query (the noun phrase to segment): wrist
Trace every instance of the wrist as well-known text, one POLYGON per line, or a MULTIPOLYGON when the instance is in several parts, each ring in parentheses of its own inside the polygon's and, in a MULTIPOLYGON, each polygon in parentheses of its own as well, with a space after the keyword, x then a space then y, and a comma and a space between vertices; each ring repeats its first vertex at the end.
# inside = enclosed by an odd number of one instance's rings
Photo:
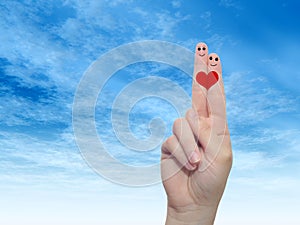
POLYGON ((175 208, 168 206, 167 213, 166 225, 213 225, 214 223, 215 218, 217 210, 217 207, 203 207, 205 206, 197 207, 191 207, 175 208))

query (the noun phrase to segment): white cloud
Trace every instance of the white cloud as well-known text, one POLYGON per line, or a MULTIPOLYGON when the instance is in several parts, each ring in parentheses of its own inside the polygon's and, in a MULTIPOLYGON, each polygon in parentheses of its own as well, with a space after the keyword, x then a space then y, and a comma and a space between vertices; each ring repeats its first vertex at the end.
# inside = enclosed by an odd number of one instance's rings
MULTIPOLYGON (((73 134, 68 132, 63 135, 63 137, 59 137, 54 140, 44 140, 40 138, 35 138, 30 135, 0 131, 0 146, 1 150, 0 163, 0 180, 2 193, 5 192, 10 193, 15 190, 28 187, 32 192, 41 191, 47 192, 49 189, 54 188, 58 191, 67 189, 70 191, 77 192, 81 190, 87 190, 91 191, 98 190, 106 190, 111 187, 111 183, 105 180, 94 172, 86 163, 82 157, 73 139, 73 134)), ((84 193, 80 193, 82 196, 84 193)))
POLYGON ((265 77, 256 74, 250 73, 233 73, 228 76, 224 76, 224 83, 226 91, 227 96, 227 108, 229 120, 233 126, 238 125, 242 125, 257 124, 262 121, 275 115, 284 112, 291 112, 295 110, 294 99, 289 96, 289 95, 277 90, 277 89, 271 87, 268 81, 265 77))
POLYGON ((227 8, 230 8, 241 9, 241 7, 239 3, 235 0, 220 0, 219 5, 223 6, 227 8))
MULTIPOLYGON (((300 193, 298 188, 299 184, 299 179, 288 174, 283 175, 281 174, 276 176, 268 175, 263 175, 262 176, 263 172, 259 174, 256 173, 251 176, 247 177, 243 176, 230 177, 229 190, 229 196, 238 201, 237 192, 235 191, 239 191, 238 195, 245 195, 245 198, 248 198, 252 196, 256 196, 256 199, 263 198, 269 198, 273 196, 274 200, 281 201, 289 201, 293 195, 299 195, 300 193), (278 195, 275 198, 274 195, 278 195)), ((263 201, 266 203, 266 200, 263 201)))
POLYGON ((170 41, 175 40, 176 29, 182 22, 190 19, 190 15, 183 15, 179 13, 174 14, 169 11, 164 10, 160 11, 152 12, 148 10, 142 8, 136 7, 132 11, 141 17, 143 24, 136 24, 132 27, 135 31, 135 35, 134 40, 149 39, 153 39, 166 40, 170 41))
MULTIPOLYGON (((31 136, 23 134, 19 134, 11 132, 1 132, 1 138, 2 158, 5 154, 5 157, 8 163, 12 159, 18 159, 23 161, 24 168, 28 166, 39 167, 44 169, 49 167, 58 168, 75 171, 81 170, 84 171, 85 166, 80 156, 76 150, 76 146, 73 143, 69 145, 59 139, 49 141, 35 138, 31 136)), ((16 164, 9 164, 12 166, 22 166, 22 162, 20 165, 16 164)), ((14 168, 7 168, 4 167, 6 171, 14 168)), ((37 173, 40 171, 36 171, 37 173)))
POLYGON ((207 12, 203 12, 200 17, 203 21, 203 22, 201 23, 205 25, 201 28, 209 32, 211 31, 209 29, 211 25, 211 12, 209 11, 205 11, 207 12))
MULTIPOLYGON (((36 8, 27 6, 20 3, 10 2, 10 14, 4 17, 6 19, 0 20, 1 28, 1 37, 0 56, 7 59, 12 64, 5 68, 6 74, 19 77, 24 83, 24 85, 38 85, 47 88, 49 88, 54 85, 65 90, 73 90, 79 77, 86 67, 88 60, 81 58, 81 56, 73 50, 63 46, 59 40, 55 41, 54 34, 45 28, 40 27, 36 24, 37 22, 37 7, 48 7, 37 1, 36 8), (33 78, 31 74, 42 74, 50 80, 47 81, 42 79, 33 78), (76 64, 76 68, 75 70, 74 64, 76 64)), ((6 14, 8 13, 2 10, 2 13, 6 14)))
POLYGON ((73 92, 80 77, 89 64, 93 60, 107 50, 127 42, 143 39, 164 39, 174 37, 176 27, 183 21, 188 19, 188 16, 178 14, 174 15, 168 11, 159 10, 152 12, 143 9, 143 7, 132 9, 130 2, 117 0, 109 3, 96 1, 87 2, 75 1, 65 1, 63 5, 66 9, 74 11, 74 15, 63 18, 58 24, 48 24, 44 26, 40 20, 43 20, 39 13, 44 12, 48 15, 54 12, 54 6, 44 1, 36 1, 34 7, 24 4, 16 2, 7 2, 10 11, 9 15, 2 9, 5 16, 3 20, 0 21, 2 29, 0 52, 2 57, 7 58, 13 65, 6 67, 6 74, 17 76, 27 85, 37 85, 49 88, 52 84, 63 90, 73 92), (30 76, 38 71, 45 76, 50 80, 44 81, 30 76), (118 16, 114 16, 114 7, 119 7, 128 8, 128 10, 123 10, 118 16), (134 19, 130 19, 129 14, 134 14, 134 19))
POLYGON ((265 174, 272 174, 276 170, 285 173, 295 166, 300 159, 299 149, 300 145, 300 142, 298 138, 300 134, 300 130, 289 130, 270 128, 257 128, 247 130, 249 132, 242 132, 231 135, 233 149, 234 151, 234 159, 233 168, 239 173, 237 174, 246 172, 248 175, 252 176, 251 171, 256 171, 255 174, 260 174, 263 170, 265 174))
MULTIPOLYGON (((210 47, 210 49, 213 49, 213 52, 221 52, 221 49, 222 51, 224 44, 227 48, 230 46, 234 46, 236 43, 232 38, 230 35, 219 34, 214 32, 210 37, 205 40, 210 47)), ((209 30, 209 22, 207 25, 207 26, 209 30)), ((211 33, 210 30, 209 32, 211 33)))
POLYGON ((67 123, 70 119, 70 108, 67 101, 70 99, 46 99, 52 97, 47 95, 38 101, 33 101, 23 96, 24 97, 10 94, 6 95, 1 97, 0 101, 2 108, 2 112, 0 116, 0 120, 3 125, 10 126, 27 126, 29 127, 38 123, 43 124, 48 124, 67 123))
POLYGON ((238 151, 234 151, 234 159, 233 168, 239 171, 250 170, 259 170, 264 168, 279 167, 284 157, 276 156, 269 156, 267 153, 263 152, 254 152, 238 151))
POLYGON ((178 0, 174 0, 173 2, 172 0, 172 6, 175 8, 180 8, 182 3, 180 3, 182 2, 178 0))

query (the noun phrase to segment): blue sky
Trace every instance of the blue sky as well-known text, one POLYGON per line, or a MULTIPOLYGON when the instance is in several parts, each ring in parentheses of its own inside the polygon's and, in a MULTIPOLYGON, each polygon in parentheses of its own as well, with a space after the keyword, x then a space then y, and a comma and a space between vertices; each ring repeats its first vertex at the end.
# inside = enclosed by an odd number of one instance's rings
MULTIPOLYGON (((228 121, 231 134, 234 154, 234 162, 227 189, 221 204, 216 224, 248 224, 265 224, 298 224, 300 172, 300 103, 300 74, 299 70, 300 32, 299 1, 293 0, 240 1, 236 0, 188 1, 179 0, 167 1, 139 1, 127 0, 77 1, 73 0, 59 1, 4 1, 0 1, 0 123, 0 223, 9 225, 24 224, 68 224, 131 224, 163 224, 166 202, 165 195, 161 184, 140 188, 132 188, 112 183, 95 173, 86 165, 75 142, 72 125, 72 106, 77 85, 90 64, 111 49, 130 42, 148 40, 159 40, 175 43, 192 51, 196 43, 203 41, 209 45, 210 51, 217 52, 222 60, 227 103, 228 121)), ((111 122, 111 104, 124 87, 139 78, 157 76, 169 79, 191 94, 191 78, 176 68, 156 62, 144 62, 131 65, 115 73, 102 90, 95 109, 97 130, 110 154, 122 162, 132 165, 147 165, 159 162, 159 148, 143 153, 127 150, 115 137, 111 122)), ((172 122, 178 115, 169 103, 157 98, 149 98, 136 104, 130 114, 130 127, 135 137, 144 138, 149 135, 148 125, 151 118, 158 117, 164 120, 167 128, 166 136, 170 133, 172 122)))

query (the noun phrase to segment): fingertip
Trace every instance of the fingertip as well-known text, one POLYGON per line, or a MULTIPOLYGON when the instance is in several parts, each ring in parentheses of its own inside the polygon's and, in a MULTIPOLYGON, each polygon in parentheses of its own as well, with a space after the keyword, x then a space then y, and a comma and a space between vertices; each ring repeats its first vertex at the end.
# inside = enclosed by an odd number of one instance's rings
POLYGON ((195 50, 195 52, 199 54, 200 53, 206 53, 207 55, 208 51, 208 47, 207 44, 203 42, 198 42, 200 43, 197 43, 195 50))
POLYGON ((195 52, 195 65, 205 65, 207 64, 208 54, 208 47, 205 42, 200 42, 196 45, 195 52))
POLYGON ((208 59, 208 65, 207 63, 208 68, 208 72, 212 71, 216 71, 220 77, 221 75, 222 77, 222 67, 221 60, 218 54, 214 53, 210 53, 212 54, 209 54, 208 59))

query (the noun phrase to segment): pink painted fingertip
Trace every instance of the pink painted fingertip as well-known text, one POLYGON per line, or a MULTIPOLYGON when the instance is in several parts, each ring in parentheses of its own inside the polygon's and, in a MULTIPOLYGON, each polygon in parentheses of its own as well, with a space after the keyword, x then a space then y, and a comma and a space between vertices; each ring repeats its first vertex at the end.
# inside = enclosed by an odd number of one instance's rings
POLYGON ((208 56, 208 47, 205 43, 201 42, 202 43, 198 43, 196 46, 196 47, 195 51, 198 56, 203 57, 208 56))

